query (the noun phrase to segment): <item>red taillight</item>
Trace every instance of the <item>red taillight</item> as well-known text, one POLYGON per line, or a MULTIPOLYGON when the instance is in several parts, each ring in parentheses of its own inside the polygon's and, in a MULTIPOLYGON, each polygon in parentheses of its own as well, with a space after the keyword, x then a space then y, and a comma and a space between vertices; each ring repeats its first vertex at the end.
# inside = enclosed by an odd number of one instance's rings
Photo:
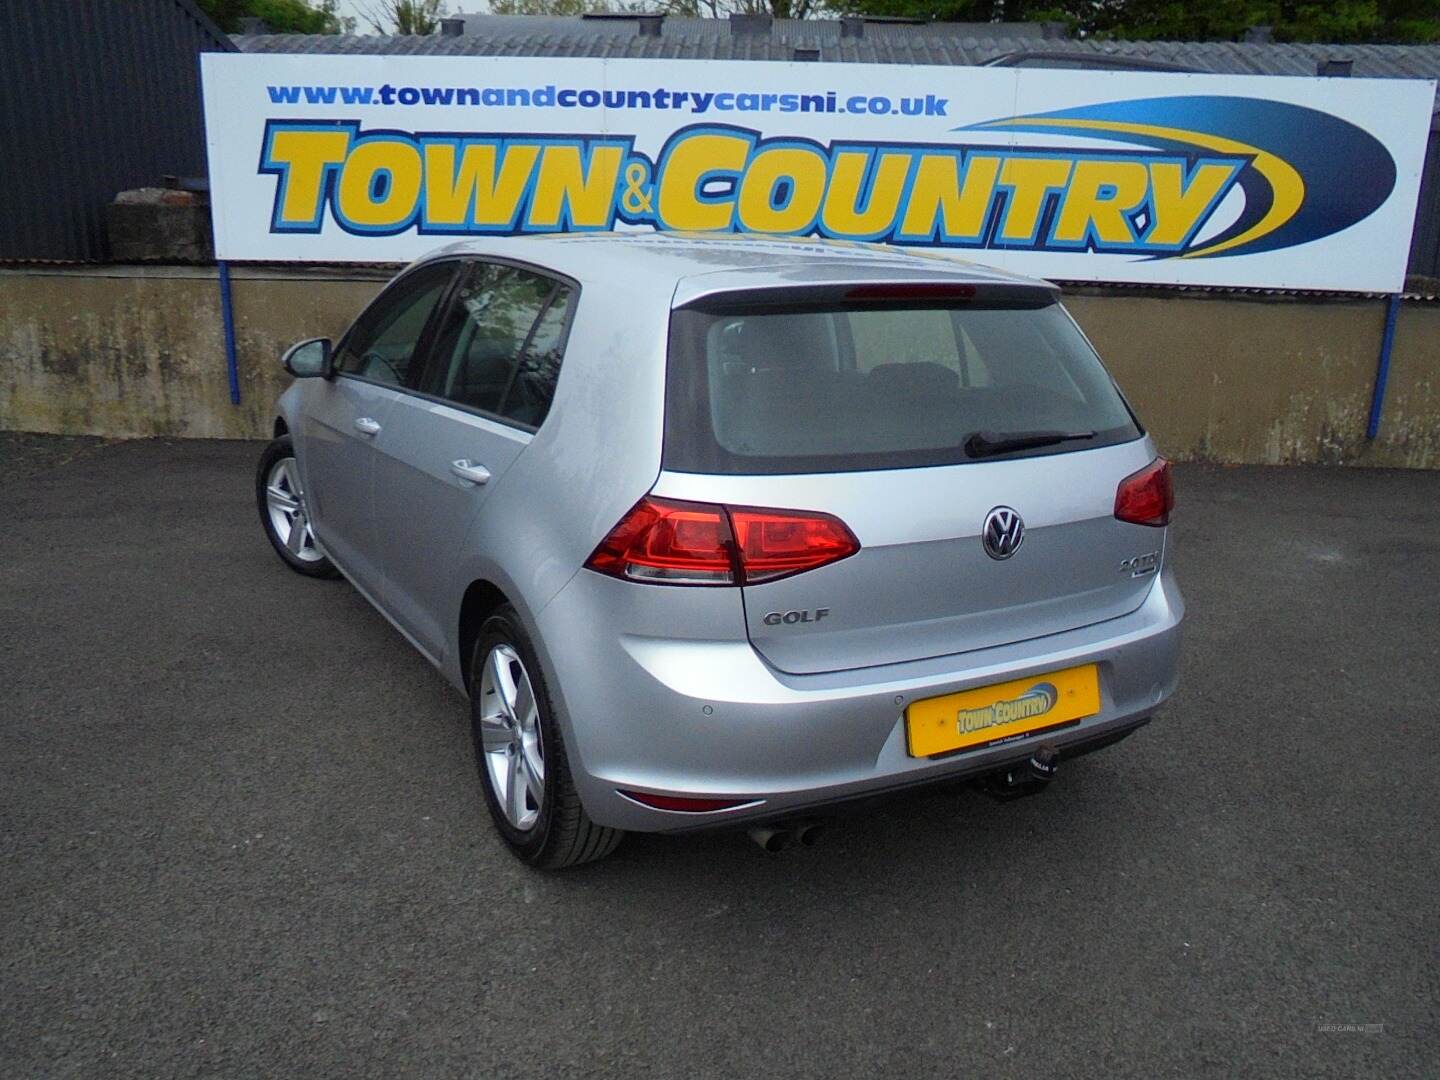
POLYGON ((588 568, 614 576, 658 583, 730 585, 738 583, 730 524, 723 507, 708 504, 681 502, 646 496, 619 522, 586 562, 588 568))
POLYGON ((771 510, 742 507, 727 508, 742 563, 745 584, 753 584, 812 569, 848 557, 859 550, 859 543, 847 527, 837 518, 824 513, 771 510))
POLYGON ((676 812, 703 813, 725 810, 755 802, 755 799, 723 799, 662 795, 621 789, 617 789, 621 795, 652 808, 676 812))
POLYGON ((1169 462, 1163 458, 1158 458, 1149 465, 1121 481, 1116 494, 1114 516, 1119 520, 1142 525, 1160 527, 1168 524, 1174 504, 1173 484, 1169 462))
POLYGON ((590 569, 623 579, 662 584, 711 585, 754 584, 805 571, 845 558, 859 550, 859 543, 840 519, 824 513, 725 506, 677 501, 648 496, 641 500, 600 544, 585 565, 590 569))

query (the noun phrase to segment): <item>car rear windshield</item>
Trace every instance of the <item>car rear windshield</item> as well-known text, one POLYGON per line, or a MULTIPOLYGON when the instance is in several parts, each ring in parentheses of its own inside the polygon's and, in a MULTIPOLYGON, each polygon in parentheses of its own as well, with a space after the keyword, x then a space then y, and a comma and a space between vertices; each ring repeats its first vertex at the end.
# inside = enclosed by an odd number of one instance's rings
POLYGON ((1133 440, 1143 433, 1101 363, 1064 310, 1047 296, 1041 305, 984 306, 965 302, 872 304, 832 302, 788 306, 735 298, 677 310, 672 316, 668 367, 665 468, 690 472, 748 474, 850 471, 926 466, 1070 452, 1133 440))

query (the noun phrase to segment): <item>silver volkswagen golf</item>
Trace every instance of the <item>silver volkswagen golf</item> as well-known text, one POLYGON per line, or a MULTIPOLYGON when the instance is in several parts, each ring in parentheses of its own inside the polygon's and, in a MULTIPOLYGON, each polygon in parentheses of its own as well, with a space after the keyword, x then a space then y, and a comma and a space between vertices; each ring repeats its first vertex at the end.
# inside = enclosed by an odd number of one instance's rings
POLYGON ((1165 552, 1173 489, 1165 463, 1049 284, 934 255, 805 241, 638 234, 501 238, 450 245, 404 270, 340 339, 300 342, 283 361, 296 380, 280 399, 274 434, 256 474, 259 515, 274 549, 292 569, 315 578, 342 574, 469 699, 480 785, 496 828, 515 855, 538 867, 565 867, 609 854, 627 830, 669 832, 742 824, 768 849, 811 838, 826 809, 920 783, 974 778, 1002 798, 1040 789, 1063 759, 1115 741, 1147 721, 1175 688, 1183 604, 1165 552))

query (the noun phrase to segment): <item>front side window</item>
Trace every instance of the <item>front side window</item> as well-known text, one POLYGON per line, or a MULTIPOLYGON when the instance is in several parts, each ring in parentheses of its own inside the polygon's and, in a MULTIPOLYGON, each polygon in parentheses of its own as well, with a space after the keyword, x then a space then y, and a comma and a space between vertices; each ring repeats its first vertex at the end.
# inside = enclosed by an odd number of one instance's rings
POLYGON ((387 290, 364 314, 342 344, 336 356, 336 369, 341 372, 396 386, 409 385, 418 346, 430 316, 454 273, 454 262, 447 262, 419 268, 387 290))
POLYGON ((746 305, 743 296, 673 313, 667 390, 665 467, 687 472, 777 473, 899 468, 1087 449, 1136 439, 1142 433, 1093 351, 1058 304, 1015 306, 833 303, 786 307, 770 299, 746 305))
POLYGON ((503 264, 479 263, 467 272, 435 340, 434 362, 422 389, 427 393, 536 429, 548 413, 560 369, 572 292, 565 284, 527 270, 503 264))

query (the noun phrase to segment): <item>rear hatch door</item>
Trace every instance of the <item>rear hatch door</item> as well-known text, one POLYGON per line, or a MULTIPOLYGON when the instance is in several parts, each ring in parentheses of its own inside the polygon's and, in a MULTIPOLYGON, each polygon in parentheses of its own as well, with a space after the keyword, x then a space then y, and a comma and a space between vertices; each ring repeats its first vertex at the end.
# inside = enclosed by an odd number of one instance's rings
POLYGON ((756 649, 778 669, 795 673, 827 672, 947 655, 1048 635, 1124 615, 1140 605, 1158 570, 1165 530, 1121 522, 1113 516, 1117 485, 1153 460, 1153 448, 1090 347, 1048 288, 950 286, 945 282, 870 283, 736 292, 704 297, 673 313, 667 398, 665 468, 657 493, 730 505, 825 512, 843 520, 861 544, 859 552, 830 565, 743 588, 748 632, 756 649), (983 533, 993 511, 1022 536, 1013 551, 987 550, 983 533))
POLYGON ((747 629, 753 645, 775 668, 796 674, 842 670, 958 653, 1057 633, 1124 615, 1138 607, 1151 586, 1164 531, 1117 521, 1112 514, 1118 481, 1147 464, 1152 455, 1142 443, 1030 460, 821 477, 751 478, 746 494, 766 505, 819 510, 835 515, 848 525, 862 546, 856 555, 809 572, 744 588, 747 629), (1011 508, 1023 524, 1020 546, 1002 560, 988 554, 982 535, 987 515, 997 508, 1011 508), (1143 572, 1137 577, 1126 560, 1138 559, 1143 572))

